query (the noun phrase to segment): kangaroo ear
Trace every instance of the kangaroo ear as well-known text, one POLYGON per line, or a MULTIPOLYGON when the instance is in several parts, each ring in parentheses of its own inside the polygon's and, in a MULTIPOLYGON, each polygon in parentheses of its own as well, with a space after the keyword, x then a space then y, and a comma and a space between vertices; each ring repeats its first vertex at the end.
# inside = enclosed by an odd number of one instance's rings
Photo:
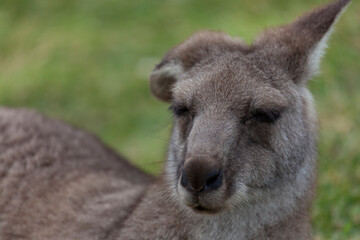
POLYGON ((170 50, 163 58, 161 62, 154 69, 150 76, 150 89, 155 96, 161 100, 168 102, 172 100, 172 88, 175 82, 181 79, 182 75, 188 71, 194 66, 207 59, 222 53, 225 51, 242 51, 246 49, 247 45, 239 39, 235 39, 223 33, 207 31, 202 31, 195 34, 179 45, 170 50))
POLYGON ((254 47, 260 49, 265 60, 273 62, 286 70, 296 84, 304 83, 317 73, 320 63, 321 58, 327 45, 327 41, 332 31, 333 26, 345 8, 351 0, 337 0, 337 1, 316 9, 310 12, 305 14, 289 25, 267 30, 262 34, 258 38, 254 43, 254 47))

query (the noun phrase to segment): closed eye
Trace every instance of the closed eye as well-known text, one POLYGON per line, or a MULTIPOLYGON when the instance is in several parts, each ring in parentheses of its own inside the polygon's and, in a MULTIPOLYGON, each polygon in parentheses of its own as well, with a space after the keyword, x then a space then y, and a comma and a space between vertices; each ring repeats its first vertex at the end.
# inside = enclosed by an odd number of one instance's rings
POLYGON ((170 112, 171 110, 175 116, 185 116, 189 114, 190 114, 190 113, 189 109, 186 106, 182 105, 174 104, 169 107, 170 112))
POLYGON ((260 122, 270 123, 274 123, 274 122, 281 117, 280 113, 276 111, 257 111, 252 115, 252 119, 253 118, 260 122))
POLYGON ((280 111, 274 110, 254 110, 250 116, 243 120, 244 123, 248 122, 250 120, 256 120, 257 122, 264 123, 273 123, 281 117, 280 111))

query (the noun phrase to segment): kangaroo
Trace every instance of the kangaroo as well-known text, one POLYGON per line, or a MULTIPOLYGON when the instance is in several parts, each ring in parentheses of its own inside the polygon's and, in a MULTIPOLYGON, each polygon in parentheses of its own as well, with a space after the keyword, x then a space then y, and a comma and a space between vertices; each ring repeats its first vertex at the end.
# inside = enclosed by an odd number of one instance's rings
POLYGON ((95 136, 28 110, 0 109, 0 239, 12 239, 175 239, 311 239, 311 231, 309 210, 314 196, 316 181, 316 157, 317 119, 310 93, 305 84, 317 73, 327 40, 335 23, 351 0, 338 0, 305 14, 290 24, 266 30, 258 36, 251 45, 220 32, 203 31, 196 33, 184 42, 170 50, 155 68, 150 77, 150 87, 154 96, 171 104, 174 120, 167 160, 162 174, 155 179, 137 169, 98 140, 95 136))

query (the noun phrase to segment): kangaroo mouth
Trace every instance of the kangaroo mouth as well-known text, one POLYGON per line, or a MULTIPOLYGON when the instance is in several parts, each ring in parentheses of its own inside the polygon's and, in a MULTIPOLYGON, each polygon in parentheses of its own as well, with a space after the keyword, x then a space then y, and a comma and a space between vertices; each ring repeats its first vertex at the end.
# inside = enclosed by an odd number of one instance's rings
POLYGON ((219 208, 210 207, 201 205, 198 203, 194 204, 185 204, 189 207, 194 211, 197 213, 204 214, 216 214, 223 211, 223 209, 218 207, 219 208))
POLYGON ((193 207, 193 210, 198 213, 203 214, 214 214, 218 213, 222 211, 221 209, 214 209, 206 208, 202 206, 198 205, 200 206, 193 207))

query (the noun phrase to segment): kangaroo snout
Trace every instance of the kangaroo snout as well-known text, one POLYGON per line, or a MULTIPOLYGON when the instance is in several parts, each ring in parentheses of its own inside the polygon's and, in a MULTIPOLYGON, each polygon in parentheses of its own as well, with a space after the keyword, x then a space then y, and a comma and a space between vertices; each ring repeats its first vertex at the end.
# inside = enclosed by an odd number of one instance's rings
POLYGON ((219 164, 213 159, 207 155, 193 158, 185 160, 185 164, 181 174, 181 178, 180 182, 182 187, 186 188, 188 191, 201 192, 205 192, 218 189, 223 183, 223 172, 219 164))

